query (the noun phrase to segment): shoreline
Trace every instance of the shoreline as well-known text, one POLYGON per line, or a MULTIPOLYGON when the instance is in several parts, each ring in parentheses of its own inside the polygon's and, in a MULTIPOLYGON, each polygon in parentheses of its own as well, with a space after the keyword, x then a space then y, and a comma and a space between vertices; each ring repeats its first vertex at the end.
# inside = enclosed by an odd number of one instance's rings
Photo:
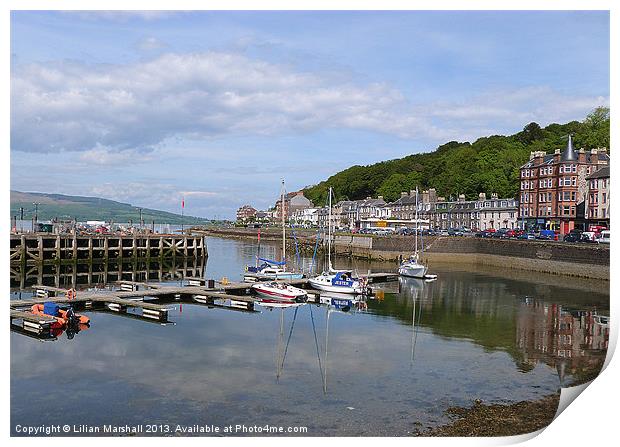
POLYGON ((531 433, 542 429, 552 423, 558 408, 560 395, 555 393, 536 400, 522 401, 509 404, 486 404, 477 399, 470 408, 458 407, 449 407, 445 413, 455 419, 447 424, 422 431, 416 430, 413 436, 428 437, 486 437, 511 436, 531 433))

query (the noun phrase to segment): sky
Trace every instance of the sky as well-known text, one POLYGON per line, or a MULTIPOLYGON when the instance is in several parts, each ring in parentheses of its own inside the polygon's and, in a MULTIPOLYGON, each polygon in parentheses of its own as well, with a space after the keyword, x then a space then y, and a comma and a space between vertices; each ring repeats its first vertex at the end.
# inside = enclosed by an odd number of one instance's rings
POLYGON ((185 196, 185 214, 209 218, 234 218, 236 209, 246 203, 263 210, 275 203, 283 177, 289 192, 317 183, 343 169, 432 150, 448 141, 471 141, 487 135, 516 133, 533 120, 542 125, 583 119, 595 107, 609 104, 609 13, 604 11, 344 11, 340 12, 216 11, 11 11, 11 188, 16 190, 95 196, 178 213, 185 196))

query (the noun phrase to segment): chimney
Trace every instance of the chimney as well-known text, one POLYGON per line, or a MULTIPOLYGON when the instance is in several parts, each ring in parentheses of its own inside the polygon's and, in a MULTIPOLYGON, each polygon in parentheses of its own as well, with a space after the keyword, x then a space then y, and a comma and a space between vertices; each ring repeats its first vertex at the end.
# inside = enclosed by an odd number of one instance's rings
POLYGON ((528 159, 533 160, 535 157, 536 152, 535 151, 531 151, 530 154, 530 158, 528 159))
POLYGON ((424 203, 428 203, 430 202, 429 198, 430 198, 429 192, 430 191, 426 190, 422 192, 421 197, 421 202, 424 203))
POLYGON ((401 192, 401 197, 405 197, 409 195, 408 194, 407 192, 401 192))
POLYGON ((367 199, 365 200, 370 200, 373 198, 369 196, 365 198, 367 199))
POLYGON ((534 160, 536 165, 541 164, 546 153, 543 151, 535 151, 534 154, 534 160))
POLYGON ((463 194, 459 194, 458 198, 458 202, 465 202, 465 195, 463 194))
POLYGON ((482 192, 480 193, 479 194, 479 200, 482 201, 486 200, 486 193, 482 192))
POLYGON ((491 195, 491 199, 498 199, 498 194, 496 193, 492 193, 491 195))
POLYGON ((384 200, 384 197, 382 195, 378 195, 378 200, 384 200))
MULTIPOLYGON (((597 165, 598 163, 598 149, 591 149, 590 154, 590 161, 592 164, 597 165)), ((585 155, 584 153, 584 157, 585 159, 585 155)))
POLYGON ((553 156, 554 163, 558 163, 560 161, 561 155, 561 151, 560 149, 556 149, 554 153, 554 158, 553 156))
POLYGON ((578 162, 581 163, 585 163, 586 161, 586 156, 584 148, 580 148, 578 154, 578 162))

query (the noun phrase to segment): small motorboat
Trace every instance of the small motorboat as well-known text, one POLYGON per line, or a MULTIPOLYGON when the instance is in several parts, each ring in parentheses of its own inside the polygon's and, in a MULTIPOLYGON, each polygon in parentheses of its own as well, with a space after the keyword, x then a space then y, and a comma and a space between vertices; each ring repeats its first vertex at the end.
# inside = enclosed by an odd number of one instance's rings
POLYGON ((63 328, 71 324, 75 324, 86 325, 90 324, 90 319, 86 316, 78 314, 75 314, 72 308, 66 309, 61 309, 56 303, 50 302, 46 302, 42 304, 35 304, 31 307, 31 311, 33 314, 51 317, 56 319, 56 323, 52 324, 52 328, 63 328))
POLYGON ((274 300, 278 301, 301 302, 307 302, 307 294, 305 290, 282 283, 273 281, 271 282, 254 284, 251 288, 260 296, 267 299, 263 301, 274 300))

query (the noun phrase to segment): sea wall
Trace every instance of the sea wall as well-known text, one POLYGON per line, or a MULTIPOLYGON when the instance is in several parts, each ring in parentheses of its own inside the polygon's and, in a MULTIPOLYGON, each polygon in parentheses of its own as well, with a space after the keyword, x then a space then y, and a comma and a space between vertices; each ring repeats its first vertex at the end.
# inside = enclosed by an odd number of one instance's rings
MULTIPOLYGON (((418 241, 418 249, 423 251, 422 259, 432 263, 436 262, 465 263, 475 265, 484 265, 587 278, 609 280, 610 249, 608 245, 567 243, 550 241, 535 241, 466 237, 425 237, 418 241)), ((357 258, 386 261, 397 261, 409 256, 415 249, 415 238, 411 236, 398 236, 342 235, 334 235, 334 250, 338 255, 351 256, 357 258)), ((206 234, 217 236, 257 240, 257 229, 219 229, 206 234)), ((300 249, 304 252, 312 254, 314 248, 316 232, 302 231, 296 233, 300 249)), ((273 229, 267 230, 261 229, 261 240, 270 241, 281 240, 281 233, 273 229)))

